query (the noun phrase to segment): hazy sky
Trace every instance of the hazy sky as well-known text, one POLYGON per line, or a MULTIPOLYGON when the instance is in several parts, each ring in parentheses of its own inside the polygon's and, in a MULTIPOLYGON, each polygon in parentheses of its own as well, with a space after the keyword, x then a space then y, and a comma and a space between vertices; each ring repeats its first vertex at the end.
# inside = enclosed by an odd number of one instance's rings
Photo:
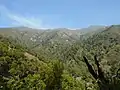
POLYGON ((120 24, 120 0, 0 0, 0 27, 15 26, 25 26, 39 28, 60 28, 58 27, 64 28, 62 27, 69 28, 79 28, 86 27, 90 25, 105 25, 116 24, 120 24))

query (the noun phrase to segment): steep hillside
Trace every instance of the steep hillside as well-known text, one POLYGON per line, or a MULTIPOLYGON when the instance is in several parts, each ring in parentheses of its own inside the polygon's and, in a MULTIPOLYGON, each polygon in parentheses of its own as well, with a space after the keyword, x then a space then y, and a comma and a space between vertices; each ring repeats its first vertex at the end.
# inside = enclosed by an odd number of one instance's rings
MULTIPOLYGON (((37 57, 31 54, 25 50, 21 47, 19 47, 12 43, 12 41, 9 41, 9 39, 5 37, 0 36, 0 89, 3 90, 24 90, 22 89, 29 90, 59 90, 60 88, 63 90, 70 90, 68 89, 74 90, 78 89, 79 90, 83 90, 84 88, 84 84, 82 79, 79 80, 72 76, 68 70, 64 68, 64 63, 58 60, 48 60, 44 58, 37 57)), ((47 57, 49 57, 48 55, 47 57)))
POLYGON ((120 83, 118 71, 120 67, 120 56, 119 58, 120 50, 120 25, 111 25, 113 26, 105 27, 92 27, 88 29, 91 31, 84 32, 77 30, 70 30, 63 28, 56 29, 52 30, 38 30, 24 27, 8 28, 4 28, 0 29, 0 83, 0 87, 5 90, 10 90, 8 89, 17 90, 15 89, 24 90, 22 89, 41 90, 87 90, 85 89, 93 90, 97 90, 100 88, 105 88, 102 90, 107 90, 106 87, 109 88, 113 88, 109 90, 119 90, 119 83, 120 83), (99 75, 100 70, 97 69, 101 69, 105 73, 100 76, 99 75), (90 67, 93 72, 97 77, 95 79, 94 76, 90 71, 90 67), (103 76, 104 80, 100 78, 103 76), (97 59, 94 57, 97 56, 97 59), (100 65, 100 68, 99 66, 95 65, 100 65))
POLYGON ((107 47, 112 46, 119 44, 120 44, 120 26, 118 25, 113 25, 109 27, 105 29, 105 30, 94 35, 90 38, 89 38, 84 42, 86 42, 93 47, 95 46, 99 47, 103 46, 107 47))
POLYGON ((109 67, 108 68, 108 69, 112 69, 116 67, 119 68, 120 59, 119 54, 120 54, 119 50, 120 44, 120 25, 113 25, 109 27, 105 30, 97 34, 93 35, 94 36, 86 40, 84 44, 83 44, 87 51, 90 52, 92 53, 90 54, 98 54, 102 61, 101 60, 102 65, 106 66, 105 65, 105 64, 108 65, 108 63, 111 63, 109 67), (117 63, 114 62, 119 62, 117 63), (112 67, 113 65, 114 67, 112 67), (110 59, 107 59, 108 58, 110 59), (113 62, 115 63, 112 63, 113 62))
POLYGON ((112 72, 112 76, 114 72, 115 75, 116 70, 120 68, 120 59, 119 54, 120 54, 119 50, 120 46, 120 26, 118 25, 113 25, 100 32, 95 34, 87 39, 83 40, 81 44, 81 42, 75 43, 71 49, 68 52, 67 51, 65 56, 66 56, 70 55, 67 53, 70 53, 71 58, 75 60, 80 61, 80 57, 81 59, 82 55, 85 55, 89 57, 89 59, 92 59, 93 60, 92 56, 97 55, 101 64, 105 71, 106 72, 110 72, 108 73, 112 72))

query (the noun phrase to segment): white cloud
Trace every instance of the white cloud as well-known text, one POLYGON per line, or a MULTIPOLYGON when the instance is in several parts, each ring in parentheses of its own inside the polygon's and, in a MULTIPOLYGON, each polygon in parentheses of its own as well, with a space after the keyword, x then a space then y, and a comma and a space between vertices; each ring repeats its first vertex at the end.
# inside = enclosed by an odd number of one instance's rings
POLYGON ((0 12, 1 16, 2 16, 8 19, 9 22, 11 22, 11 25, 14 26, 22 26, 34 28, 45 28, 43 24, 42 25, 42 20, 39 18, 37 18, 31 15, 32 16, 22 16, 15 13, 14 13, 8 9, 3 5, 0 5, 0 12))
POLYGON ((14 22, 11 23, 14 25, 21 25, 22 27, 22 25, 27 27, 38 28, 42 28, 42 23, 40 19, 37 19, 33 17, 26 17, 15 15, 9 15, 9 18, 13 20, 14 22))

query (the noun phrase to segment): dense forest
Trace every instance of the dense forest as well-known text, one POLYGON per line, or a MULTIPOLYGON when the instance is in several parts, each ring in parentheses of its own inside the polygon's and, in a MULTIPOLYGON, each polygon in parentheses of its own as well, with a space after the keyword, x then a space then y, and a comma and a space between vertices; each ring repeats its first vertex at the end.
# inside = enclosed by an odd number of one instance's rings
POLYGON ((29 28, 24 27, 20 28, 1 28, 0 31, 0 90, 120 90, 120 34, 120 25, 113 25, 111 26, 95 28, 88 28, 81 30, 83 31, 77 30, 69 30, 65 29, 51 30, 36 30, 29 28))

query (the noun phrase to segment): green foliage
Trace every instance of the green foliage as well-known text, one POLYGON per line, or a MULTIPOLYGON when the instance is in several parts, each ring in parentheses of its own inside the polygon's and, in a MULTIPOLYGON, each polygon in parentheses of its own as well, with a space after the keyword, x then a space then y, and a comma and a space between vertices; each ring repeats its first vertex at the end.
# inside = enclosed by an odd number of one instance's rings
POLYGON ((80 79, 80 80, 71 76, 67 71, 64 71, 63 75, 62 76, 62 90, 85 90, 84 85, 84 81, 80 79))
POLYGON ((101 32, 94 32, 88 33, 84 35, 79 38, 78 32, 74 32, 74 35, 70 35, 68 34, 74 31, 56 31, 58 30, 52 31, 44 31, 46 32, 41 31, 38 33, 37 31, 33 32, 25 31, 21 32, 12 30, 17 33, 14 34, 16 35, 10 34, 8 36, 8 33, 12 33, 10 32, 4 32, 5 36, 7 34, 9 39, 4 36, 0 36, 0 89, 5 90, 98 90, 99 88, 97 82, 88 71, 82 57, 86 54, 88 56, 88 60, 93 67, 96 72, 97 70, 96 66, 94 62, 93 56, 97 54, 98 56, 100 65, 105 73, 106 77, 109 81, 109 86, 111 86, 112 90, 118 89, 115 90, 119 90, 120 78, 115 76, 117 71, 120 67, 119 55, 120 53, 120 35, 119 26, 111 26, 105 30, 101 30, 101 32), (37 41, 35 42, 30 40, 31 37, 37 41), (36 35, 35 38, 31 36, 36 35), (39 38, 37 37, 42 36, 39 38), (85 36, 88 35, 88 37, 85 36))

